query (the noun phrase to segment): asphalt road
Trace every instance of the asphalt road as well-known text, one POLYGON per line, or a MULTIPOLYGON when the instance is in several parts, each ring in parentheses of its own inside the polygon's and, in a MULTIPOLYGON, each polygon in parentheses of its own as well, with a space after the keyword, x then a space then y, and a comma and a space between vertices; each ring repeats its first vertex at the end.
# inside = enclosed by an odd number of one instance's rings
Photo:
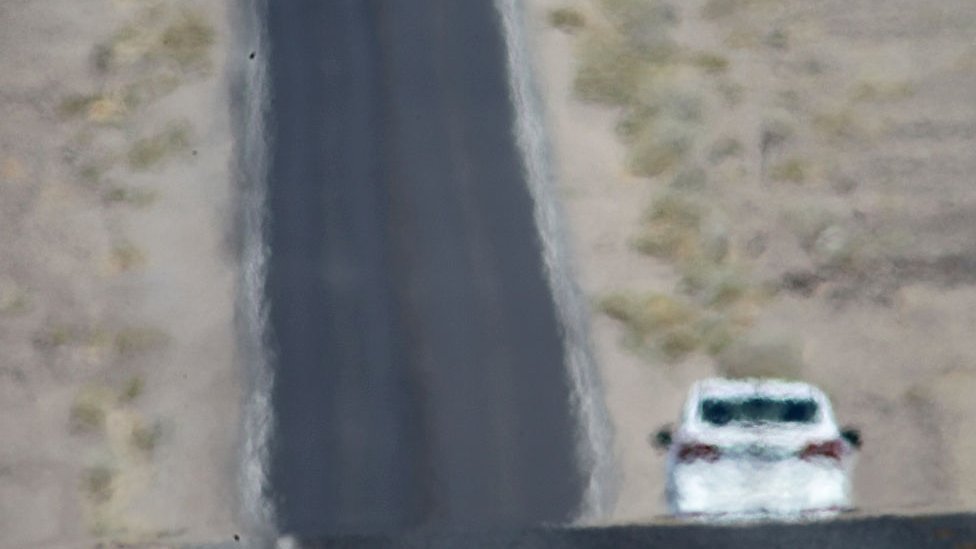
POLYGON ((429 535, 341 537, 297 540, 303 549, 328 548, 452 549, 462 547, 468 549, 616 549, 655 547, 693 549, 733 548, 754 549, 964 549, 976 547, 976 514, 953 514, 926 516, 886 516, 851 518, 824 522, 716 526, 703 524, 635 525, 596 528, 530 529, 519 531, 429 535))
POLYGON ((387 532, 440 532, 465 529, 514 528, 567 521, 580 504, 583 484, 576 458, 576 436, 562 349, 550 290, 544 277, 531 201, 512 136, 513 111, 509 99, 504 46, 493 2, 445 0, 279 0, 270 2, 266 18, 270 47, 270 261, 267 283, 275 380, 273 398, 275 418, 270 475, 279 531, 303 536, 387 532))

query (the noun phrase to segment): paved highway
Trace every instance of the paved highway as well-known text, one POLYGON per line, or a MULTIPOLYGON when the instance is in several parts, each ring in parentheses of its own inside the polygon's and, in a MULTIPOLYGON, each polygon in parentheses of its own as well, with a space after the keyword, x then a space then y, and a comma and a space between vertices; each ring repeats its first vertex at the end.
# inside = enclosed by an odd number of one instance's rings
POLYGON ((734 548, 755 549, 961 549, 976 547, 976 514, 953 514, 909 517, 888 516, 866 517, 809 523, 772 523, 753 525, 718 526, 698 524, 636 525, 601 528, 532 529, 504 532, 402 536, 398 537, 350 537, 297 540, 303 549, 324 548, 454 549, 460 547, 476 549, 619 549, 652 547, 694 549, 734 548))
POLYGON ((570 520, 579 505, 584 482, 576 456, 576 428, 552 296, 544 276, 530 198, 512 135, 513 115, 499 21, 491 1, 423 0, 278 0, 269 3, 266 19, 269 40, 270 136, 268 198, 271 253, 267 279, 273 360, 275 428, 271 447, 270 478, 279 531, 305 537, 354 533, 440 532, 467 529, 515 528, 570 520))

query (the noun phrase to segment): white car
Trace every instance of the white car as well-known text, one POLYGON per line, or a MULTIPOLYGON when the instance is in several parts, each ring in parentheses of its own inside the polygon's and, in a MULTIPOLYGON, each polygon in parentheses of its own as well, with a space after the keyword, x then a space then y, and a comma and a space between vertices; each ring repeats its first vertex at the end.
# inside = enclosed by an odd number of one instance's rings
POLYGON ((679 428, 673 432, 667 427, 656 434, 655 446, 667 449, 667 502, 672 513, 679 516, 699 516, 707 518, 795 517, 830 516, 851 508, 850 476, 856 451, 860 446, 860 434, 854 429, 839 429, 835 422, 829 401, 820 390, 806 383, 763 379, 715 379, 699 381, 692 388, 686 403, 679 428))

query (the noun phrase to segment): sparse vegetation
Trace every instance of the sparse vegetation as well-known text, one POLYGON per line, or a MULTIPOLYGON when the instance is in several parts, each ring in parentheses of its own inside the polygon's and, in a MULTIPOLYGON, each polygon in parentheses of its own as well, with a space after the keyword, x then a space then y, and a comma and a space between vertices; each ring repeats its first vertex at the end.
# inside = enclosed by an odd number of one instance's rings
POLYGON ((677 172, 670 184, 671 187, 680 191, 695 191, 704 189, 707 186, 708 178, 705 170, 696 165, 694 166, 686 166, 677 172))
POLYGON ((851 109, 845 107, 837 110, 824 112, 815 115, 812 120, 812 127, 827 139, 835 141, 855 139, 864 135, 864 129, 856 115, 851 109))
POLYGON ((808 163, 804 160, 799 158, 793 157, 771 166, 769 173, 770 178, 775 181, 795 183, 801 183, 807 180, 809 170, 808 163))
POLYGON ((766 46, 776 49, 784 50, 789 47, 789 32, 782 28, 774 28, 765 35, 763 42, 766 46))
POLYGON ((95 390, 89 388, 83 390, 76 398, 70 409, 69 425, 72 431, 76 433, 93 433, 101 431, 104 426, 105 418, 106 413, 102 396, 95 390))
POLYGON ((716 20, 731 17, 740 14, 744 11, 750 9, 763 6, 765 4, 772 4, 771 0, 708 0, 703 7, 701 14, 704 19, 709 20, 716 20))
POLYGON ((127 157, 130 168, 139 171, 147 170, 157 165, 171 155, 185 151, 189 148, 190 134, 190 124, 186 121, 178 121, 170 124, 162 131, 152 136, 136 141, 129 151, 127 157))
POLYGON ((659 338, 658 346, 661 351, 669 360, 674 361, 679 360, 697 349, 701 346, 702 342, 700 335, 694 331, 691 327, 686 326, 682 326, 669 331, 659 338))
POLYGON ((642 176, 651 177, 659 175, 678 166, 692 146, 694 141, 693 135, 689 132, 675 128, 676 132, 651 130, 643 132, 635 138, 631 145, 630 151, 629 166, 632 173, 642 176))
POLYGON ((123 92, 106 92, 94 94, 72 94, 63 99, 57 109, 59 116, 66 119, 84 118, 97 124, 114 124, 123 120, 126 114, 130 112, 136 105, 133 99, 123 92))
POLYGON ((9 281, 0 280, 0 314, 7 315, 19 315, 28 312, 31 307, 31 301, 30 294, 26 288, 9 281))
POLYGON ((106 42, 99 44, 93 49, 92 60, 96 69, 102 72, 112 72, 122 67, 155 61, 171 64, 184 71, 210 68, 209 53, 216 37, 214 29, 201 11, 188 8, 169 13, 161 6, 154 6, 142 12, 140 16, 122 27, 106 42))
POLYGON ((94 502, 98 504, 104 503, 111 499, 113 492, 113 487, 115 472, 112 468, 106 465, 97 465, 86 469, 84 480, 85 491, 88 497, 94 502))
POLYGON ((115 336, 114 341, 114 347, 119 356, 124 358, 136 356, 163 347, 168 341, 168 336, 160 330, 155 328, 142 326, 143 327, 128 327, 118 331, 115 336))
POLYGON ((851 93, 851 98, 855 101, 863 102, 882 101, 891 101, 903 99, 910 97, 915 94, 915 89, 909 81, 889 81, 875 80, 873 81, 862 81, 855 86, 851 93))
POLYGON ((692 63, 706 72, 710 74, 717 74, 725 72, 728 68, 730 64, 728 58, 718 54, 706 52, 702 52, 692 56, 692 63))
POLYGON ((687 259, 698 254, 700 250, 700 229, 704 213, 702 208, 688 198, 672 192, 659 197, 644 216, 644 229, 634 242, 635 248, 642 253, 658 257, 674 259, 687 259))
POLYGON ((109 261, 109 265, 112 270, 116 272, 127 272, 142 267, 145 263, 147 258, 144 252, 132 243, 127 241, 122 241, 114 246, 110 252, 109 261))
POLYGON ((617 293, 606 297, 600 301, 599 307, 602 312, 619 321, 626 327, 629 339, 634 342, 638 348, 655 348, 670 360, 676 360, 697 349, 703 341, 696 324, 699 314, 693 304, 674 297, 663 294, 634 295, 617 293))
POLYGON ((58 108, 58 112, 62 117, 71 118, 85 116, 94 102, 99 99, 99 95, 85 94, 72 94, 62 100, 58 108))
POLYGON ((671 296, 663 294, 652 294, 640 296, 619 293, 608 296, 600 301, 599 307, 605 314, 626 324, 636 332, 644 334, 650 332, 668 329, 691 322, 695 319, 696 314, 691 304, 671 296))
POLYGON ((130 440, 133 447, 145 455, 150 456, 157 446, 162 435, 162 427, 160 423, 156 422, 149 426, 144 425, 140 422, 133 426, 130 440))
POLYGON ((556 28, 565 32, 574 33, 579 31, 586 23, 585 18, 579 10, 567 7, 562 7, 551 10, 548 15, 549 24, 556 28))
POLYGON ((133 402, 143 394, 145 386, 145 381, 143 377, 138 375, 134 375, 128 380, 122 389, 120 395, 120 402, 127 404, 133 402))
POLYGON ((154 203, 158 197, 158 193, 152 190, 124 187, 119 186, 108 189, 103 195, 104 202, 108 204, 123 204, 139 208, 146 207, 154 203))
POLYGON ((215 40, 215 32, 203 13, 195 10, 185 9, 180 11, 161 33, 158 44, 158 54, 165 59, 174 62, 184 70, 209 67, 209 51, 215 40))
POLYGON ((56 322, 40 330, 35 336, 33 341, 36 346, 43 349, 52 349, 76 343, 80 340, 81 336, 79 330, 74 326, 56 322))
POLYGON ((709 149, 708 157, 711 162, 718 163, 728 158, 740 156, 744 148, 741 142, 737 139, 733 137, 723 137, 714 142, 709 149))
POLYGON ((577 57, 578 66, 574 82, 575 93, 582 99, 598 103, 621 106, 631 103, 636 96, 644 67, 641 58, 619 35, 608 31, 595 31, 582 37, 577 57))

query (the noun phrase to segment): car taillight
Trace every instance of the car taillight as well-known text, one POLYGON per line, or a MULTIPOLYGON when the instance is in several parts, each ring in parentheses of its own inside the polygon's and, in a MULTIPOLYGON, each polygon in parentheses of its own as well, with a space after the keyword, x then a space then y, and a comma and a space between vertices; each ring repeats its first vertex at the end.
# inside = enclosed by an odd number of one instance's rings
POLYGON ((713 462, 719 459, 721 454, 717 446, 698 443, 683 443, 679 448, 677 454, 679 461, 684 462, 692 462, 699 459, 709 462, 713 462))
POLYGON ((838 439, 828 441, 819 443, 812 443, 806 446, 800 454, 801 458, 807 460, 822 457, 840 461, 845 451, 845 447, 843 441, 838 439))

